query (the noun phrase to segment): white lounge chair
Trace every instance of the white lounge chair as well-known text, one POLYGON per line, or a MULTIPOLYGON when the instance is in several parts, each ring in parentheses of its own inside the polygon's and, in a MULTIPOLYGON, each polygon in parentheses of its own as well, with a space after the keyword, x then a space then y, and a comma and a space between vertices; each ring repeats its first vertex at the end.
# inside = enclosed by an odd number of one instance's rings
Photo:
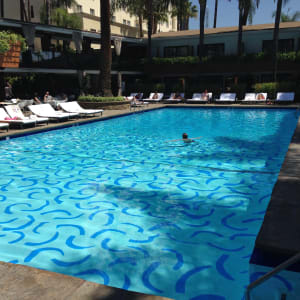
POLYGON ((139 99, 136 100, 142 100, 143 98, 143 93, 131 93, 129 97, 126 97, 129 98, 130 97, 132 99, 138 95, 140 95, 139 99))
POLYGON ((215 99, 216 102, 235 102, 236 100, 236 93, 221 93, 220 97, 219 99, 215 99))
POLYGON ((50 119, 59 120, 63 120, 79 116, 79 114, 77 113, 65 113, 54 110, 52 106, 49 104, 40 104, 38 105, 32 105, 28 107, 30 111, 34 114, 39 117, 45 117, 50 119))
POLYGON ((294 101, 295 93, 293 92, 278 92, 276 97, 275 102, 287 103, 292 102, 294 101))
POLYGON ((32 115, 29 117, 25 117, 22 111, 18 105, 8 105, 4 107, 10 117, 13 118, 17 118, 23 120, 33 120, 37 122, 35 123, 49 123, 49 119, 47 118, 41 118, 34 115, 32 115))
POLYGON ((179 94, 180 98, 178 99, 174 99, 174 98, 176 95, 176 93, 171 93, 169 98, 167 99, 165 99, 165 101, 170 102, 179 102, 183 101, 185 95, 186 94, 182 93, 179 94))
POLYGON ((151 93, 149 97, 150 98, 144 99, 143 98, 143 102, 145 100, 151 102, 157 102, 161 101, 164 95, 164 93, 157 93, 157 97, 158 98, 154 99, 153 98, 155 94, 156 93, 151 93))
POLYGON ((4 109, 5 108, 0 108, 0 122, 3 123, 7 123, 13 125, 17 125, 21 127, 22 129, 24 126, 25 125, 29 125, 36 126, 36 121, 34 120, 26 120, 12 119, 7 113, 4 109))
POLYGON ((246 93, 244 99, 240 101, 243 103, 262 103, 267 101, 267 93, 246 93))
POLYGON ((0 130, 5 129, 8 131, 9 125, 8 123, 0 123, 0 130))
POLYGON ((191 99, 187 99, 187 102, 197 102, 206 103, 210 100, 212 99, 212 93, 210 92, 211 93, 207 93, 208 97, 208 99, 204 99, 202 93, 194 93, 191 99))
POLYGON ((82 116, 88 116, 92 115, 101 114, 102 116, 103 110, 101 109, 85 109, 80 106, 77 101, 70 101, 72 102, 68 102, 60 103, 59 105, 65 112, 70 113, 77 113, 81 115, 82 116))

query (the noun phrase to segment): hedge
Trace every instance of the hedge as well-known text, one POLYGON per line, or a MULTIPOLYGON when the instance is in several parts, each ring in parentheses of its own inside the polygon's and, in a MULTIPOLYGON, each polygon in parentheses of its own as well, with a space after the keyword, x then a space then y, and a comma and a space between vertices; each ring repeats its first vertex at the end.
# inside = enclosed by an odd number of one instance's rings
POLYGON ((90 95, 87 95, 83 96, 79 96, 78 101, 85 102, 111 102, 120 101, 124 101, 124 97, 102 97, 90 95))
MULTIPOLYGON (((270 53, 264 52, 260 52, 255 54, 244 54, 243 56, 239 57, 236 55, 217 56, 207 57, 203 57, 202 63, 226 63, 235 62, 238 60, 245 63, 250 62, 268 61, 272 61, 272 57, 270 53)), ((168 64, 199 64, 199 57, 195 56, 189 56, 185 57, 173 57, 169 58, 153 57, 152 63, 157 65, 168 64)), ((300 62, 300 51, 297 52, 279 53, 277 55, 279 62, 300 62)), ((146 60, 142 60, 143 63, 146 63, 146 60)))
POLYGON ((258 83, 252 86, 255 93, 263 92, 268 93, 268 98, 271 99, 275 99, 277 92, 295 92, 296 96, 296 98, 300 96, 300 89, 299 85, 295 82, 271 82, 267 83, 258 83))

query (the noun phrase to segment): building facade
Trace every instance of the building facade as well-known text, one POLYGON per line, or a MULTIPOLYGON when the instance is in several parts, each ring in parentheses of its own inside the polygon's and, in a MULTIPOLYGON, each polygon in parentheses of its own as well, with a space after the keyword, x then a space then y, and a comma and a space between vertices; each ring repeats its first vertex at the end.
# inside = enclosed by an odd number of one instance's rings
MULTIPOLYGON (((45 4, 45 0, 24 0, 25 6, 21 6, 21 0, 0 0, 0 17, 8 19, 27 21, 36 23, 40 23, 40 15, 41 9, 45 4)), ((100 32, 100 0, 77 0, 75 5, 68 9, 68 12, 77 14, 82 18, 83 28, 84 31, 96 32, 100 32)), ((129 14, 125 11, 119 10, 113 13, 111 25, 111 32, 116 35, 134 37, 139 37, 139 27, 138 18, 129 14)), ((177 22, 175 17, 172 18, 170 13, 168 16, 168 20, 158 25, 158 32, 168 32, 177 30, 177 22)), ((145 20, 142 27, 145 35, 147 34, 147 23, 145 20)))

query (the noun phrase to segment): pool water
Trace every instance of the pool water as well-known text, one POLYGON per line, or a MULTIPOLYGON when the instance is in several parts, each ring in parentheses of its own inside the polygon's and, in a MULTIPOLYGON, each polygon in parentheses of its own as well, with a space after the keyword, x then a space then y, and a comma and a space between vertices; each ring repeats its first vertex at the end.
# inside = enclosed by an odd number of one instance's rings
POLYGON ((275 183, 298 119, 296 109, 201 109, 176 108, 158 110, 24 137, 0 142, 0 260, 26 265, 79 277, 87 280, 125 289, 164 296, 176 299, 196 299, 229 300, 242 299, 245 286, 249 283, 249 259, 275 183), (171 140, 180 138, 184 131, 191 137, 202 137, 191 144, 171 140))

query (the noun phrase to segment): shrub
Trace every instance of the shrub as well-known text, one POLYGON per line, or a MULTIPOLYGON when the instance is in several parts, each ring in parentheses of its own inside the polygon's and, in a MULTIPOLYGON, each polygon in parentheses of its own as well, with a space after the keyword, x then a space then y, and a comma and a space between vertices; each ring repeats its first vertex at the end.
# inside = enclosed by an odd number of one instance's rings
POLYGON ((7 52, 10 48, 12 43, 13 44, 14 44, 18 42, 21 44, 21 50, 24 51, 25 49, 25 40, 21 35, 9 32, 10 31, 0 31, 0 54, 7 52))
POLYGON ((106 102, 123 101, 124 99, 124 97, 102 97, 90 95, 87 95, 83 96, 79 96, 78 101, 85 102, 106 102))
POLYGON ((256 93, 263 92, 268 93, 268 98, 273 99, 275 99, 277 91, 278 92, 296 92, 297 95, 299 93, 299 89, 296 83, 297 82, 270 82, 268 83, 258 83, 253 86, 254 90, 256 93))

